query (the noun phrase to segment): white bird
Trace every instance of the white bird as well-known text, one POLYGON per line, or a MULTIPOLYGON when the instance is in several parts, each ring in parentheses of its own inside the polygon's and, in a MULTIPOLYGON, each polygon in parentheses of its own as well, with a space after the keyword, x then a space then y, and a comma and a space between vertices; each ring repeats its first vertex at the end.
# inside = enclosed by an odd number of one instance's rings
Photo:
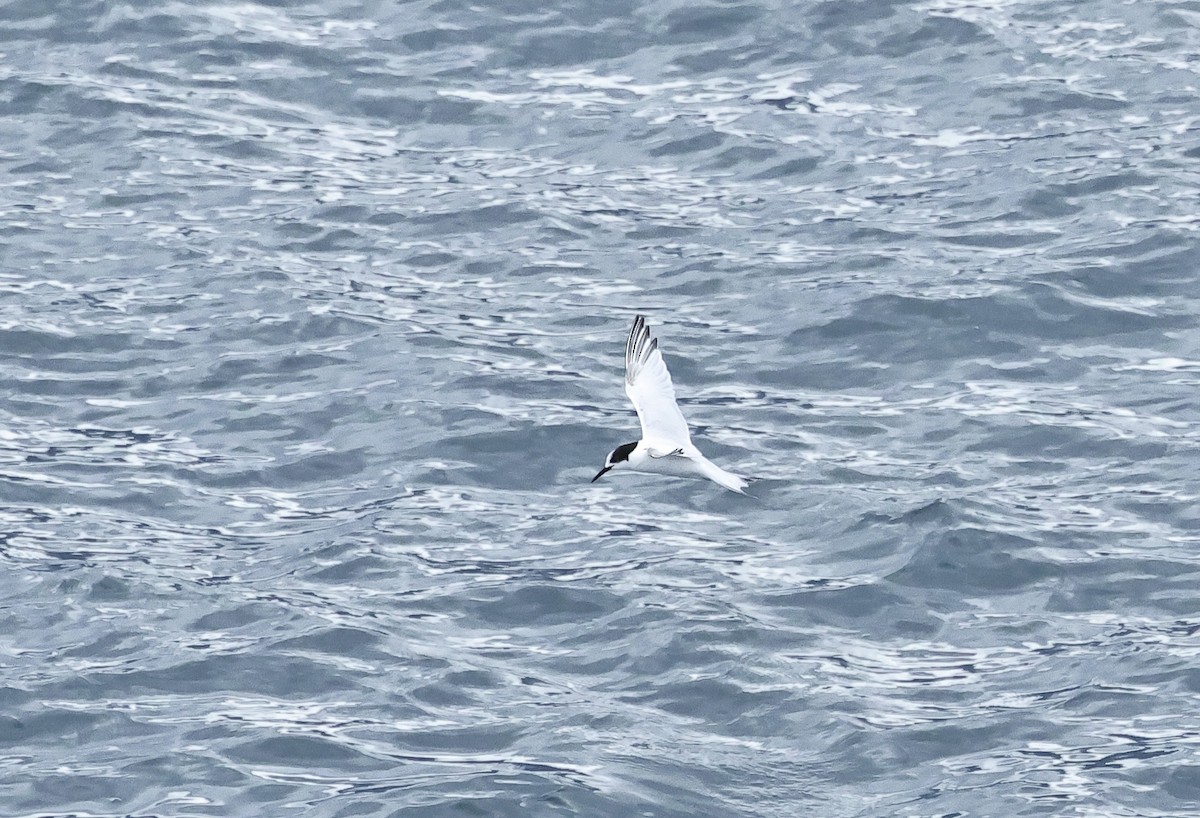
POLYGON ((675 391, 656 338, 652 338, 644 317, 637 315, 627 342, 625 390, 639 417, 642 433, 641 441, 620 445, 607 456, 604 465, 592 482, 611 470, 627 470, 676 476, 705 477, 732 491, 743 493, 748 481, 717 466, 702 455, 691 441, 687 423, 677 405, 675 391))

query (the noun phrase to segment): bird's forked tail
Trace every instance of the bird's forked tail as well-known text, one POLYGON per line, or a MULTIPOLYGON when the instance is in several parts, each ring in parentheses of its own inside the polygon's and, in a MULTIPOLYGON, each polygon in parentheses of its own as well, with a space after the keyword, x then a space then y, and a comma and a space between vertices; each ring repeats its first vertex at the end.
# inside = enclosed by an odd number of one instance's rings
POLYGON ((732 491, 745 494, 745 488, 750 484, 747 479, 722 469, 707 459, 703 459, 700 463, 700 470, 707 478, 732 491))

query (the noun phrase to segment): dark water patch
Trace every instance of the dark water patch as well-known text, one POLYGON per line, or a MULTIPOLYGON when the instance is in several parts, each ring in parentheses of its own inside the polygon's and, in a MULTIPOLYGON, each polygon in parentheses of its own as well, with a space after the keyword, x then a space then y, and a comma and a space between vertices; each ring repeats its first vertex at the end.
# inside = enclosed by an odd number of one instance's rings
POLYGON ((907 565, 889 578, 899 584, 935 588, 955 588, 973 592, 1011 593, 1029 586, 1037 587, 1057 578, 1063 573, 1059 567, 1022 555, 1033 550, 1033 543, 1016 537, 974 528, 961 528, 947 533, 933 534, 907 565))
POLYGON ((307 650, 336 655, 342 654, 364 658, 375 656, 375 658, 387 658, 387 653, 377 650, 376 646, 380 640, 380 635, 360 628, 337 627, 323 629, 276 643, 276 647, 286 650, 307 650))
POLYGON ((712 150, 719 147, 724 140, 717 134, 703 134, 679 139, 673 139, 651 150, 650 155, 655 156, 667 156, 712 150))
POLYGON ((670 12, 661 21, 667 32, 673 39, 683 41, 694 40, 707 40, 715 34, 723 37, 735 32, 759 18, 762 11, 757 5, 695 6, 670 12))
MULTIPOLYGON (((209 654, 210 646, 197 643, 193 651, 202 658, 191 659, 184 655, 173 665, 156 669, 140 669, 114 674, 96 673, 89 678, 91 694, 99 695, 107 691, 116 698, 123 692, 158 693, 166 695, 200 695, 234 691, 280 698, 301 697, 317 689, 326 693, 346 692, 353 685, 335 668, 325 668, 303 659, 278 656, 268 658, 261 655, 209 654)), ((85 689, 72 686, 71 691, 76 695, 84 694, 85 689)))
POLYGON ((1129 101, 1115 96, 1064 90, 1060 88, 1046 88, 1039 94, 1020 97, 1018 104, 1018 111, 1021 118, 1044 116, 1048 114, 1057 115, 1064 111, 1075 110, 1085 112, 1114 112, 1130 107, 1129 101))
POLYGON ((278 764, 301 766, 315 771, 330 765, 340 768, 357 764, 367 767, 375 766, 369 763, 364 764, 352 749, 342 746, 330 739, 313 736, 276 736, 252 741, 230 748, 225 751, 231 758, 243 763, 258 764, 278 764))
MULTIPOLYGON (((882 54, 891 58, 906 57, 925 49, 948 46, 984 46, 986 51, 990 35, 972 22, 941 16, 935 16, 924 20, 920 26, 914 30, 897 32, 880 40, 878 46, 882 54)), ((956 60, 950 58, 951 64, 956 60)))
POLYGON ((609 592, 598 589, 563 588, 543 585, 532 585, 504 592, 497 596, 489 595, 475 604, 477 614, 482 620, 495 625, 526 627, 564 625, 579 621, 594 621, 619 609, 621 601, 609 592))

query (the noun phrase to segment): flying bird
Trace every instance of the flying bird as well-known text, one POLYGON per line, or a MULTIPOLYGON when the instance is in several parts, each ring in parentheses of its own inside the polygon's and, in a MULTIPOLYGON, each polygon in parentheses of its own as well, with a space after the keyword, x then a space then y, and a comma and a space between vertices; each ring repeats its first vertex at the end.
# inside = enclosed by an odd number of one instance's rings
POLYGON ((665 475, 707 478, 730 490, 744 494, 748 480, 724 470, 710 461, 692 444, 687 424, 678 406, 671 378, 658 346, 658 338, 653 338, 644 316, 637 315, 627 341, 625 361, 625 390, 638 415, 642 432, 641 440, 620 445, 606 456, 604 466, 592 480, 593 483, 609 471, 626 470, 665 475))

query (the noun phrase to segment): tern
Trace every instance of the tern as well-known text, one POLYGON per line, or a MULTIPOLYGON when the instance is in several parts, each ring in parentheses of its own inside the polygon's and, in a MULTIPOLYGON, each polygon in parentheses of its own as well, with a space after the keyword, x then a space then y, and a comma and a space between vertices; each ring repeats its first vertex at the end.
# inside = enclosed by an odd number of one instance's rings
POLYGON ((606 456, 604 466, 591 482, 614 470, 629 470, 647 473, 706 478, 730 490, 744 494, 748 481, 719 467, 710 461, 692 444, 687 423, 678 406, 672 380, 658 346, 658 338, 653 338, 644 316, 637 315, 626 344, 625 368, 625 390, 638 415, 642 432, 642 440, 620 445, 606 456))

